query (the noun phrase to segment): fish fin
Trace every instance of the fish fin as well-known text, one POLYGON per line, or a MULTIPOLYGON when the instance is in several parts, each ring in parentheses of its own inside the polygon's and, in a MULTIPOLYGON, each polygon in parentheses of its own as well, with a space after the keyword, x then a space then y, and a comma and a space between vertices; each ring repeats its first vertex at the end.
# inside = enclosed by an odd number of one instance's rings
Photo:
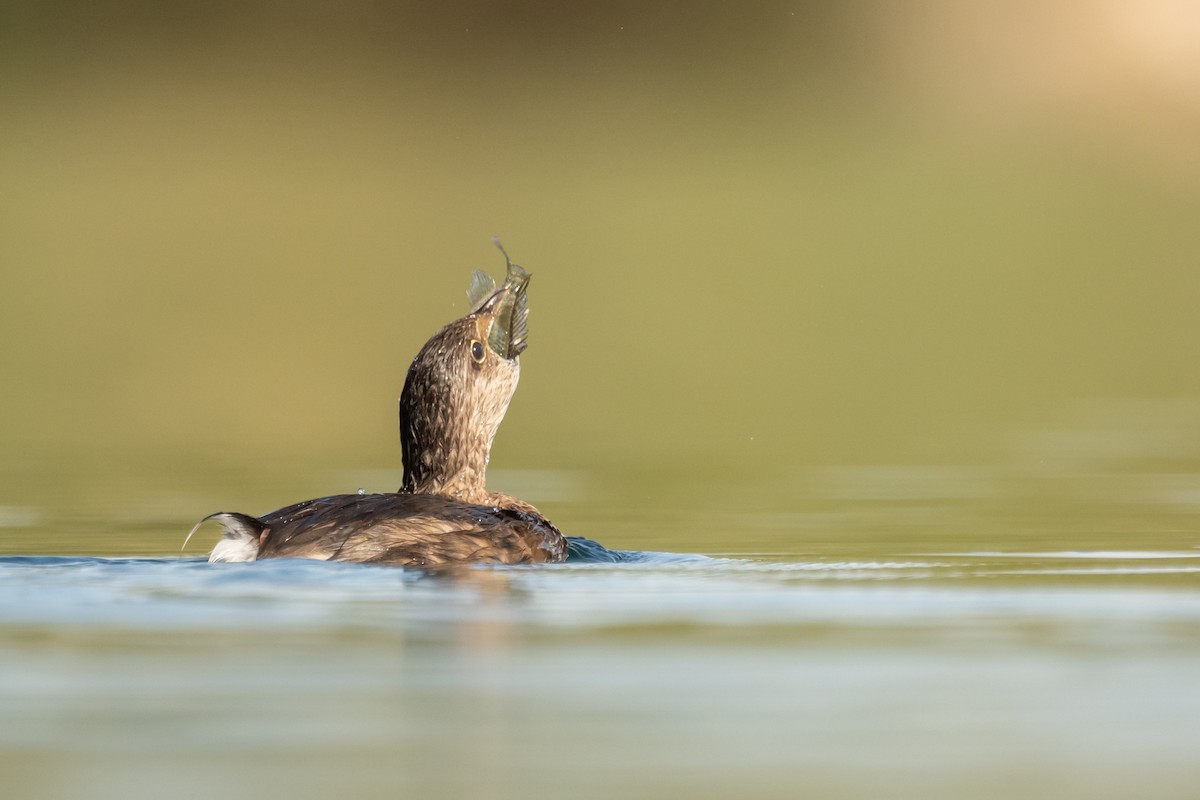
POLYGON ((471 283, 467 293, 473 313, 480 309, 496 290, 495 280, 483 270, 475 270, 472 275, 471 283))
POLYGON ((500 251, 504 255, 506 262, 506 267, 511 268, 512 263, 510 258, 501 242, 501 241, 498 235, 493 235, 491 239, 493 243, 500 251))

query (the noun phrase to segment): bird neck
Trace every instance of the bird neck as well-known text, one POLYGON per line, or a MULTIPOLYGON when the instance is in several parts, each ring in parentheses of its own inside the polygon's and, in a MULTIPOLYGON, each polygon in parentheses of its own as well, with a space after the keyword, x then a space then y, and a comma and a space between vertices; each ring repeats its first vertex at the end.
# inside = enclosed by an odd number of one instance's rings
POLYGON ((464 502, 487 503, 489 496, 486 486, 486 470, 490 455, 490 442, 475 442, 473 447, 463 442, 448 442, 427 445, 421 442, 408 441, 402 437, 404 472, 402 491, 410 493, 445 495, 464 502))

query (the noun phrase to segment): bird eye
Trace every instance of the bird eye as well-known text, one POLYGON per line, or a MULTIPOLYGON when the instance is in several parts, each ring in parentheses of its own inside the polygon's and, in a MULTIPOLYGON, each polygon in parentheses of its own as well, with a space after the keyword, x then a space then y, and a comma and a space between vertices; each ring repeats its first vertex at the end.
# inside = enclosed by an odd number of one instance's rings
POLYGON ((485 351, 483 343, 481 341, 472 339, 470 345, 471 354, 476 363, 483 363, 485 355, 485 351))

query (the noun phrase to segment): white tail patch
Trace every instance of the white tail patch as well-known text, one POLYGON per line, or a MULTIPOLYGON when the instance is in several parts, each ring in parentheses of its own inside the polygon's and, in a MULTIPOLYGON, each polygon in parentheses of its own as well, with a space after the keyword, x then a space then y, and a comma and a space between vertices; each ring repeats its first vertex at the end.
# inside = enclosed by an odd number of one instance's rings
POLYGON ((251 562, 257 560, 258 546, 256 537, 253 541, 246 538, 231 538, 228 533, 215 545, 209 556, 209 563, 226 562, 251 562))
POLYGON ((265 527, 260 521, 250 516, 234 512, 219 512, 200 519, 185 538, 184 547, 199 527, 208 520, 215 520, 223 526, 223 537, 214 547, 208 558, 209 563, 226 562, 251 562, 257 560, 261 534, 265 527))

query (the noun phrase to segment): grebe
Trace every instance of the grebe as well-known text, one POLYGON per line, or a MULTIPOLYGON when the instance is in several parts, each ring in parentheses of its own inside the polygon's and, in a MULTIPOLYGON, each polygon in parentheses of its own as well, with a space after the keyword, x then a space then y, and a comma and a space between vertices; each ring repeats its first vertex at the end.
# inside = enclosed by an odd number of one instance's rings
POLYGON ((472 312, 439 330, 420 350, 409 369, 398 406, 404 472, 402 487, 395 493, 337 495, 296 503, 257 518, 236 512, 220 512, 207 516, 194 526, 187 539, 207 520, 219 521, 225 532, 209 556, 209 562, 240 562, 287 557, 425 567, 459 563, 527 563, 564 561, 568 547, 564 535, 531 504, 487 489, 484 481, 492 443, 515 391, 519 375, 519 355, 527 348, 527 288, 530 275, 504 253, 508 273, 499 289, 485 272, 475 271, 469 293, 472 312))

